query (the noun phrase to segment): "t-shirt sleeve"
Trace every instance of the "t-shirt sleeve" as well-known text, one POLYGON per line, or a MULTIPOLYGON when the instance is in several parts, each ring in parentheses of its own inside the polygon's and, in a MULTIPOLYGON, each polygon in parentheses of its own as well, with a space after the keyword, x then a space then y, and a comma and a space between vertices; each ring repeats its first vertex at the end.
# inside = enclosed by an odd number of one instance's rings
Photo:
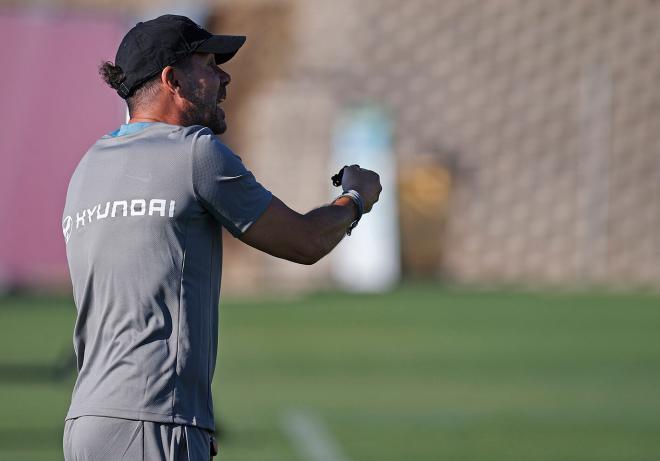
POLYGON ((210 131, 205 129, 198 132, 194 138, 192 153, 192 175, 193 189, 197 198, 205 209, 211 213, 233 236, 238 237, 245 233, 249 228, 265 211, 272 199, 272 194, 257 181, 254 176, 243 164, 240 158, 214 136, 210 131))

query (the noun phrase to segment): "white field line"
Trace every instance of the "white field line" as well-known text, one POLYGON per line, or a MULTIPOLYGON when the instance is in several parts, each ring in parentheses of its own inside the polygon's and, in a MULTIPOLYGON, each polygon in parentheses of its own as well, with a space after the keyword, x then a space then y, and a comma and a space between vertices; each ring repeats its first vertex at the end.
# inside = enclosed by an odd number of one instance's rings
POLYGON ((340 447, 321 418, 312 412, 304 410, 288 410, 282 417, 282 423, 283 429, 292 442, 300 458, 305 461, 350 461, 348 457, 344 455, 340 447))

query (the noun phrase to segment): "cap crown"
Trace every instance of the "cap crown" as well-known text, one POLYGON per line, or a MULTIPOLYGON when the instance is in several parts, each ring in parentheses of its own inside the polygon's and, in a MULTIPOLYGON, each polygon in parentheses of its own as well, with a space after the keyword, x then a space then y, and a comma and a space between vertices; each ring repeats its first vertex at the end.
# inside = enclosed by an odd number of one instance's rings
POLYGON ((121 97, 125 99, 130 96, 138 86, 158 73, 164 68, 193 53, 197 47, 214 35, 200 27, 187 17, 174 15, 164 15, 152 20, 139 23, 129 31, 123 39, 118 49, 114 63, 121 68, 125 75, 125 79, 120 85, 117 91, 121 97))

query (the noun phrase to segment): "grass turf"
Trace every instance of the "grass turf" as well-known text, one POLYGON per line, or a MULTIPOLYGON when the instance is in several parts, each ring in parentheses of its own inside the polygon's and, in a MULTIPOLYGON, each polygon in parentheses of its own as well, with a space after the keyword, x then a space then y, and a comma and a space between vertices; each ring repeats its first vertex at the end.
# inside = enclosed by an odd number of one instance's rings
MULTIPOLYGON (((296 300, 224 302, 221 311, 221 336, 214 388, 216 412, 226 431, 219 458, 228 461, 300 460, 282 426, 283 414, 294 408, 312 412, 320 416, 351 461, 522 460, 629 461, 655 459, 660 449, 660 296, 647 294, 553 294, 458 290, 429 285, 407 285, 387 295, 317 294, 296 300)), ((0 409, 0 460, 61 460, 62 419, 69 401, 74 374, 62 380, 52 365, 67 360, 75 311, 70 301, 35 297, 0 299, 0 409)))

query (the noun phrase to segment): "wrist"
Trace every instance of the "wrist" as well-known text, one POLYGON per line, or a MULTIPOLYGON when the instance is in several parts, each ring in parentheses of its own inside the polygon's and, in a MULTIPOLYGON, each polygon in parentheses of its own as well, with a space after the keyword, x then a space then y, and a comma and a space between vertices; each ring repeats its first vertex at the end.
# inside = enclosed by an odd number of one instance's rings
POLYGON ((352 230, 356 227, 362 216, 364 212, 364 202, 361 196, 357 191, 353 190, 346 190, 336 199, 334 203, 339 203, 337 202, 341 200, 343 202, 349 201, 353 203, 353 208, 355 213, 354 218, 349 227, 347 231, 347 235, 351 235, 352 230))
POLYGON ((358 208, 354 201, 350 197, 342 195, 333 200, 332 205, 339 205, 345 207, 350 208, 352 215, 352 220, 356 220, 358 213, 358 208))

